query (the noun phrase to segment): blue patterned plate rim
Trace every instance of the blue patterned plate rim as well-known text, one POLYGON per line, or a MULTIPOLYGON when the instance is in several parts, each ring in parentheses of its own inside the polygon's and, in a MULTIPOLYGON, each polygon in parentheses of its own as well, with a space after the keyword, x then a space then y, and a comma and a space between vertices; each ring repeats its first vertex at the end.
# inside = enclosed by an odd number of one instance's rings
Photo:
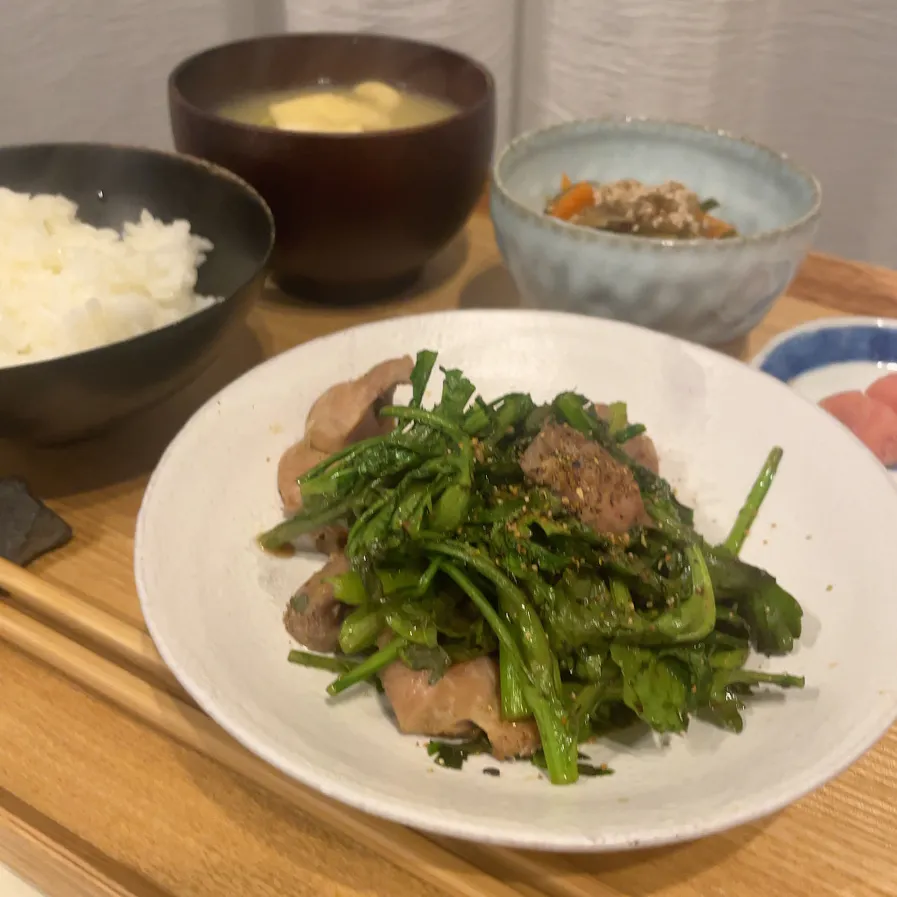
POLYGON ((837 364, 866 361, 878 364, 897 364, 897 319, 866 317, 839 317, 808 322, 785 332, 772 340, 751 362, 752 366, 786 383, 809 371, 837 364))

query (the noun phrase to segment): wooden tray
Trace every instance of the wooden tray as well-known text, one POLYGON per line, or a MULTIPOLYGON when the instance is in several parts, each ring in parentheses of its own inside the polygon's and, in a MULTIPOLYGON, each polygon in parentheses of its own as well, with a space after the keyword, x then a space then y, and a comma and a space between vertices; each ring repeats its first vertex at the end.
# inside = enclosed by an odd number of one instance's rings
MULTIPOLYGON (((591 897, 614 895, 674 897, 897 896, 897 731, 893 730, 872 752, 831 785, 770 819, 698 843, 640 853, 599 856, 537 855, 429 838, 352 813, 218 749, 209 751, 208 720, 186 713, 178 741, 69 682, 55 646, 72 643, 37 625, 33 655, 0 643, 0 858, 52 895, 124 895, 142 897, 218 895, 431 895, 591 897), (51 666, 34 660, 35 653, 51 660, 51 666)), ((34 566, 39 576, 135 627, 144 628, 131 574, 132 532, 146 478, 168 440, 206 397, 261 359, 321 334, 367 320, 458 307, 513 307, 517 295, 499 263, 488 219, 475 215, 464 236, 431 267, 424 283, 411 296, 364 309, 321 308, 291 302, 271 290, 252 312, 246 327, 235 334, 222 362, 189 391, 99 441, 62 449, 25 452, 0 442, 0 472, 18 472, 73 525, 77 536, 70 546, 34 566)), ((817 256, 751 337, 728 351, 747 358, 774 334, 809 318, 841 313, 897 316, 897 274, 817 256)), ((164 685, 147 691, 146 715, 170 702, 164 685)))

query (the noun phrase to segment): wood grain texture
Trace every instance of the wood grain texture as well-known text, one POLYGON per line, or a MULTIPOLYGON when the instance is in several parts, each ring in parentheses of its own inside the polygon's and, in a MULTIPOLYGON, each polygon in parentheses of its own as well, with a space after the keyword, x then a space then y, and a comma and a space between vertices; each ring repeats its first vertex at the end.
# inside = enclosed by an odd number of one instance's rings
MULTIPOLYGON (((412 891, 430 897, 450 893, 424 884, 343 835, 321 825, 269 791, 246 783, 228 770, 117 712, 104 702, 73 689, 65 679, 4 646, 0 650, 5 695, 0 710, 0 781, 18 800, 52 823, 43 833, 54 841, 53 828, 59 826, 73 846, 82 845, 82 860, 92 862, 97 855, 107 864, 107 874, 130 894, 153 897, 158 894, 185 895, 388 895, 412 891)), ((2 857, 15 867, 15 855, 2 857)))
MULTIPOLYGON (((0 858, 27 873, 43 852, 53 882, 38 882, 51 894, 116 894, 182 897, 218 895, 318 894, 363 897, 411 893, 427 897, 453 893, 451 888, 430 885, 356 842, 349 831, 330 830, 289 802, 165 737, 78 688, 58 674, 0 642, 0 858)), ((98 441, 60 450, 27 451, 0 443, 0 472, 18 472, 76 528, 71 545, 34 566, 42 578, 136 626, 143 627, 131 572, 132 529, 147 475, 170 438, 203 399, 263 357, 350 324, 400 314, 461 307, 515 307, 516 293, 497 261, 489 221, 475 217, 465 236, 432 267, 424 283, 406 297, 364 309, 319 308, 268 294, 233 337, 221 363, 191 390, 98 441)), ((895 897, 897 893, 897 734, 893 730, 872 752, 832 784, 767 821, 695 843, 662 850, 597 857, 525 854, 436 839, 439 846, 491 872, 503 885, 528 897, 791 897, 895 897)), ((814 256, 794 284, 795 298, 783 298, 750 338, 727 350, 746 357, 779 331, 809 318, 845 312, 883 314, 897 299, 897 274, 814 256), (868 306, 848 305, 865 290, 872 297, 868 306)))
POLYGON ((15 598, 19 597, 26 600, 26 609, 31 613, 86 641, 95 651, 114 654, 127 665, 143 672, 154 679, 168 692, 179 698, 184 698, 183 689, 160 657, 149 634, 142 629, 127 623, 90 603, 46 582, 7 560, 0 558, 0 587, 15 598))
POLYGON ((818 253, 812 255, 802 267, 789 290, 789 295, 822 305, 846 314, 863 316, 868 315, 893 318, 897 318, 897 275, 889 269, 868 265, 861 265, 839 258, 818 253))
POLYGON ((107 873, 111 864, 105 856, 55 823, 37 813, 34 809, 4 789, 0 789, 0 841, 4 855, 22 876, 36 887, 51 893, 66 893, 76 897, 128 897, 135 893, 133 877, 124 870, 116 870, 121 874, 123 881, 107 873))
MULTIPOLYGON (((0 605, 0 638, 113 704, 117 708, 201 755, 214 761, 253 784, 285 800, 320 825, 345 836, 428 883, 460 897, 520 897, 517 893, 414 831, 346 808, 286 777, 244 749, 198 709, 170 693, 167 677, 158 673, 158 663, 143 665, 149 682, 19 610, 11 602, 0 605)), ((126 632, 115 649, 120 656, 129 659, 133 637, 126 632)), ((73 627, 76 632, 92 632, 98 621, 73 627)), ((40 589, 20 588, 20 596, 33 596, 40 589)), ((99 632, 104 637, 108 628, 100 621, 99 632)), ((64 614, 67 623, 73 615, 64 614)))

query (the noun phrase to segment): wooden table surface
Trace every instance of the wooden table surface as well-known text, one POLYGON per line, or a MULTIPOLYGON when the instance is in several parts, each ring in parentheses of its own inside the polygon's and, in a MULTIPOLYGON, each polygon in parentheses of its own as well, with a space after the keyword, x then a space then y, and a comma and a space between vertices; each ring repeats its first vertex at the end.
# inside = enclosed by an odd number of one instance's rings
MULTIPOLYGON (((449 893, 423 882, 337 831, 323 828, 286 801, 250 785, 217 764, 191 752, 76 687, 60 675, 0 642, 0 859, 54 895, 133 895, 180 897, 339 894, 348 897, 438 896, 449 893)), ((76 537, 68 547, 34 566, 41 576, 135 624, 143 625, 131 573, 132 529, 147 477, 168 441, 203 400, 257 361, 314 337, 364 321, 449 308, 515 306, 516 292, 500 265, 488 219, 474 215, 465 235, 431 266, 423 282, 408 296, 373 306, 337 309, 287 301, 272 290, 255 306, 245 327, 235 332, 220 362, 195 387, 99 440, 64 449, 28 451, 0 442, 0 473, 19 473, 74 526, 76 537)), ((523 894, 612 895, 674 897, 868 897, 897 894, 897 731, 892 730, 872 752, 829 786, 770 819, 694 844, 633 854, 540 858, 541 869, 554 873, 553 883, 518 879, 531 858, 472 847, 458 848, 523 894)), ((810 318, 843 313, 897 317, 897 273, 816 255, 809 258, 789 292, 748 340, 727 350, 746 359, 776 333, 810 318)))

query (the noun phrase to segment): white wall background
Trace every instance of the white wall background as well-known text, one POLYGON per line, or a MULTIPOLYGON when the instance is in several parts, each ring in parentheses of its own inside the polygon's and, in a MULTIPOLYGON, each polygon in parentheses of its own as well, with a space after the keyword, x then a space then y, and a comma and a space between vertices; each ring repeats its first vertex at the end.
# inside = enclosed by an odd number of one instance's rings
POLYGON ((660 115, 730 128, 787 151, 812 168, 824 183, 826 208, 817 246, 823 250, 897 267, 897 51, 897 0, 380 0, 70 0, 30 0, 16 4, 6 0, 0 13, 0 142, 85 139, 169 145, 164 78, 172 67, 188 53, 226 40, 285 29, 381 30, 438 41, 472 54, 490 66, 498 79, 500 105, 499 140, 536 125, 570 117, 616 113, 660 115))

